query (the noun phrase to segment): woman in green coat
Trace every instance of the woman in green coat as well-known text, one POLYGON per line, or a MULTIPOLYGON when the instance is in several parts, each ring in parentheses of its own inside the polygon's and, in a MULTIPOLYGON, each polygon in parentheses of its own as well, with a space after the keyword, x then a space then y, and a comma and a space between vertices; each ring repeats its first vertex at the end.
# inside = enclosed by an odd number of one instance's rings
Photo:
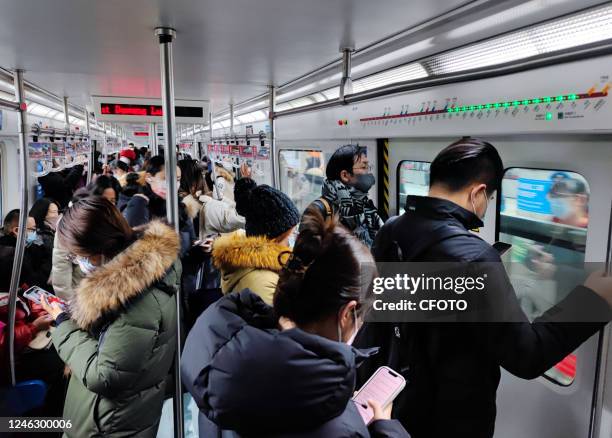
POLYGON ((63 247, 70 251, 86 275, 76 290, 74 296, 65 312, 56 304, 42 303, 48 312, 55 317, 57 326, 52 335, 54 346, 72 373, 62 418, 71 421, 72 427, 64 430, 67 437, 155 437, 163 403, 166 378, 171 368, 176 348, 176 293, 180 279, 180 264, 177 260, 180 245, 178 236, 173 229, 160 222, 152 222, 140 229, 131 229, 116 207, 103 197, 88 197, 77 202, 64 214, 58 227, 59 237, 63 247))

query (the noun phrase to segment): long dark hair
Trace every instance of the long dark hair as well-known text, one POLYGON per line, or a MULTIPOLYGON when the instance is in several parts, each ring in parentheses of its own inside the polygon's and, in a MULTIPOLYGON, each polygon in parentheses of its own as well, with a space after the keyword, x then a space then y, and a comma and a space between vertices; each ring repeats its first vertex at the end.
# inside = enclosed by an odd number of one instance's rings
POLYGON ((112 176, 106 175, 99 175, 88 187, 88 189, 91 194, 97 196, 101 196, 105 190, 109 188, 115 191, 116 198, 117 200, 122 190, 120 184, 116 178, 112 176))
POLYGON ((354 300, 359 304, 364 304, 369 296, 368 292, 376 272, 374 261, 368 249, 334 218, 326 221, 319 212, 314 212, 304 218, 292 255, 286 253, 273 301, 275 313, 280 317, 287 317, 299 325, 317 322, 337 313, 342 306, 354 300))
POLYGON ((55 204, 59 208, 59 204, 51 198, 40 198, 33 204, 29 212, 29 216, 34 218, 36 225, 37 229, 44 230, 49 228, 45 221, 49 208, 51 204, 55 204))
POLYGON ((177 164, 181 171, 181 177, 179 190, 180 194, 184 196, 189 194, 194 195, 198 191, 202 191, 204 187, 204 179, 201 167, 196 160, 188 159, 179 160, 177 164))
POLYGON ((67 209, 59 223, 58 230, 60 242, 65 249, 72 253, 83 256, 103 255, 107 258, 111 258, 118 254, 135 240, 135 233, 116 207, 108 200, 101 196, 90 196, 74 202, 72 206, 67 209))

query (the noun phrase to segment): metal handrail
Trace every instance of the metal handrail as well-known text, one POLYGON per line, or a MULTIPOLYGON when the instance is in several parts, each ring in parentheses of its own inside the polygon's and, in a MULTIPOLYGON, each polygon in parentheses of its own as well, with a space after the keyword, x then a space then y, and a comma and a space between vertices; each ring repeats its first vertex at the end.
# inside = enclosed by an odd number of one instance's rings
POLYGON ((15 325, 17 296, 21 273, 25 248, 28 201, 28 174, 27 127, 27 108, 25 104, 25 95, 23 77, 23 71, 17 70, 14 77, 15 84, 16 98, 19 104, 18 120, 19 124, 19 139, 20 191, 21 194, 18 233, 12 270, 9 294, 9 356, 11 380, 12 385, 16 386, 16 379, 15 366, 16 362, 15 353, 15 325))

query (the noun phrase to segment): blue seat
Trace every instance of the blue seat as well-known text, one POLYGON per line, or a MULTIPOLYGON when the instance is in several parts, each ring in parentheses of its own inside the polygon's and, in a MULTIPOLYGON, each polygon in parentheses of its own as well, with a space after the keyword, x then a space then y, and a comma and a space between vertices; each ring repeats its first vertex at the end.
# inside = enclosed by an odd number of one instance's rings
POLYGON ((6 416, 15 416, 22 415, 27 412, 43 405, 47 390, 46 384, 41 380, 30 380, 19 382, 16 386, 12 386, 0 388, 0 412, 6 416))

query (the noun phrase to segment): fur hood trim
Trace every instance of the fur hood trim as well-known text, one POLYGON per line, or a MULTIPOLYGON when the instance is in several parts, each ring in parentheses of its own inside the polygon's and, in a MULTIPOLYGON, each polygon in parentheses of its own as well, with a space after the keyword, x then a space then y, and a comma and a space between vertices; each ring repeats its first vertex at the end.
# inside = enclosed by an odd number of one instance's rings
POLYGON ((183 203, 185 207, 185 211, 190 219, 194 219, 199 213, 202 205, 193 195, 189 194, 182 199, 182 203, 183 203))
POLYGON ((82 280, 76 290, 70 306, 72 318, 82 330, 89 330, 100 320, 123 309, 132 300, 164 277, 178 256, 180 248, 179 238, 173 229, 159 221, 153 221, 142 228, 143 232, 141 237, 119 254, 82 280))
POLYGON ((222 236, 215 241, 212 254, 214 263, 216 267, 225 271, 231 271, 242 268, 265 269, 280 272, 281 266, 278 259, 280 254, 286 251, 290 251, 289 247, 280 244, 263 236, 254 236, 248 237, 241 231, 222 236))

